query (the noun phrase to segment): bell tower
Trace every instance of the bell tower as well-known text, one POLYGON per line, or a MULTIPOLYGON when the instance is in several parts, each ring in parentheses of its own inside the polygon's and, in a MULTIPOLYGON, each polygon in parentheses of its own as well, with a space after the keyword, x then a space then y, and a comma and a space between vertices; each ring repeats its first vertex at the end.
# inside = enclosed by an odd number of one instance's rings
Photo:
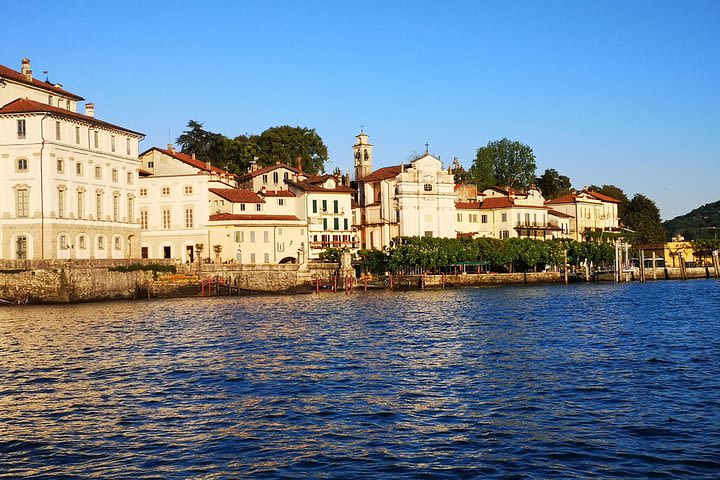
POLYGON ((373 145, 368 143, 368 135, 364 133, 362 128, 360 134, 356 136, 356 143, 353 147, 355 174, 355 180, 358 181, 372 172, 372 153, 373 145))

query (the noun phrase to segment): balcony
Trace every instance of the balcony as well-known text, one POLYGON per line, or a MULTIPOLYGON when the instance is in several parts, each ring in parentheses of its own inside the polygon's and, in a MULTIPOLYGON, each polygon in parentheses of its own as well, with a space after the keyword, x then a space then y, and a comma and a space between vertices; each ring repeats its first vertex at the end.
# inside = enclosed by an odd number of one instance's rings
POLYGON ((315 249, 324 250, 328 248, 344 248, 355 249, 359 248, 359 241, 317 241, 315 242, 310 242, 310 248, 315 249))

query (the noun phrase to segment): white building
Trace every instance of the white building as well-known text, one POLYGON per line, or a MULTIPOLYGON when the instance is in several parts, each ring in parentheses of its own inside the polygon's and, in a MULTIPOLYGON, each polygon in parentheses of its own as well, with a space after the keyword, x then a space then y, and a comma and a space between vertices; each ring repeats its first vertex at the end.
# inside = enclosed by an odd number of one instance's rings
POLYGON ((196 256, 195 245, 200 243, 204 245, 203 257, 213 256, 208 250, 209 240, 208 222, 212 210, 223 211, 217 208, 218 199, 213 206, 210 191, 214 188, 232 188, 236 186, 234 175, 209 163, 195 158, 195 156, 177 152, 171 144, 166 150, 156 147, 148 149, 140 155, 141 167, 139 198, 143 258, 156 258, 175 259, 184 263, 193 262, 196 256))
POLYGON ((20 72, 0 65, 0 156, 2 163, 0 170, 0 188, 6 193, 0 196, 0 259, 88 259, 140 257, 137 199, 138 177, 138 146, 143 134, 95 118, 93 103, 85 103, 85 114, 77 113, 77 102, 84 98, 64 90, 61 85, 37 80, 33 77, 29 59, 23 59, 20 72))
POLYGON ((621 201, 600 193, 586 189, 577 193, 573 193, 545 202, 552 209, 570 218, 570 236, 578 241, 586 240, 586 234, 590 232, 617 231, 619 227, 618 206, 621 201))

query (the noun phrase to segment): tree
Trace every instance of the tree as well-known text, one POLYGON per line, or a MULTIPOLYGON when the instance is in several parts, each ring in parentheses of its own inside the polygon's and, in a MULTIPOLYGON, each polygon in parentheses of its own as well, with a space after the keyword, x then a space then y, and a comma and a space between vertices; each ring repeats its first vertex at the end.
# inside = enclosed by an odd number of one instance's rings
POLYGON ((471 170, 475 169, 474 175, 486 182, 492 179, 494 184, 523 189, 529 187, 536 177, 536 168, 535 157, 530 147, 517 141, 513 141, 503 138, 502 140, 489 142, 485 147, 481 147, 477 150, 477 154, 471 170), (492 165, 492 177, 490 177, 489 169, 492 165))
POLYGON ((227 161, 229 165, 228 169, 236 173, 244 174, 249 168, 253 160, 258 156, 257 135, 252 135, 242 134, 229 141, 226 149, 227 161))
POLYGON ((306 173, 313 174, 324 172, 324 164, 328 159, 327 148, 322 139, 315 130, 302 127, 291 127, 286 125, 268 128, 257 137, 257 154, 261 165, 272 165, 279 161, 290 164, 294 164, 297 157, 302 157, 302 168, 306 173))
POLYGON ((494 160, 492 156, 484 154, 481 155, 481 149, 478 149, 476 158, 469 170, 466 173, 464 179, 465 183, 477 185, 479 191, 496 185, 494 170, 494 160))
POLYGON ((660 212, 654 201, 641 194, 636 194, 628 203, 625 213, 625 225, 630 229, 634 231, 634 242, 639 243, 644 243, 665 242, 665 234, 660 221, 660 212))
POLYGON ((537 185, 540 189, 545 199, 552 199, 560 197, 569 193, 571 188, 571 183, 569 177, 559 174, 557 170, 553 169, 546 169, 544 173, 539 177, 536 180, 537 185))
POLYGON ((182 153, 190 154, 194 153, 199 159, 217 164, 221 164, 226 161, 226 151, 229 143, 229 139, 221 134, 210 132, 204 129, 202 123, 190 119, 187 126, 188 130, 184 131, 175 141, 181 146, 182 153))

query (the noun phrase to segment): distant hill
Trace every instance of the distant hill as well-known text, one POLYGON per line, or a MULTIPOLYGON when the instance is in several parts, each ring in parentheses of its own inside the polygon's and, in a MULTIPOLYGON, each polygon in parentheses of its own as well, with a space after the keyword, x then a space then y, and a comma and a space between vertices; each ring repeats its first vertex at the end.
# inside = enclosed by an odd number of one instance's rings
POLYGON ((702 206, 684 215, 679 216, 667 221, 662 224, 665 230, 668 240, 674 235, 679 234, 683 235, 686 240, 692 240, 706 238, 715 238, 716 234, 720 235, 720 231, 707 227, 715 227, 720 229, 720 201, 716 201, 702 206))

